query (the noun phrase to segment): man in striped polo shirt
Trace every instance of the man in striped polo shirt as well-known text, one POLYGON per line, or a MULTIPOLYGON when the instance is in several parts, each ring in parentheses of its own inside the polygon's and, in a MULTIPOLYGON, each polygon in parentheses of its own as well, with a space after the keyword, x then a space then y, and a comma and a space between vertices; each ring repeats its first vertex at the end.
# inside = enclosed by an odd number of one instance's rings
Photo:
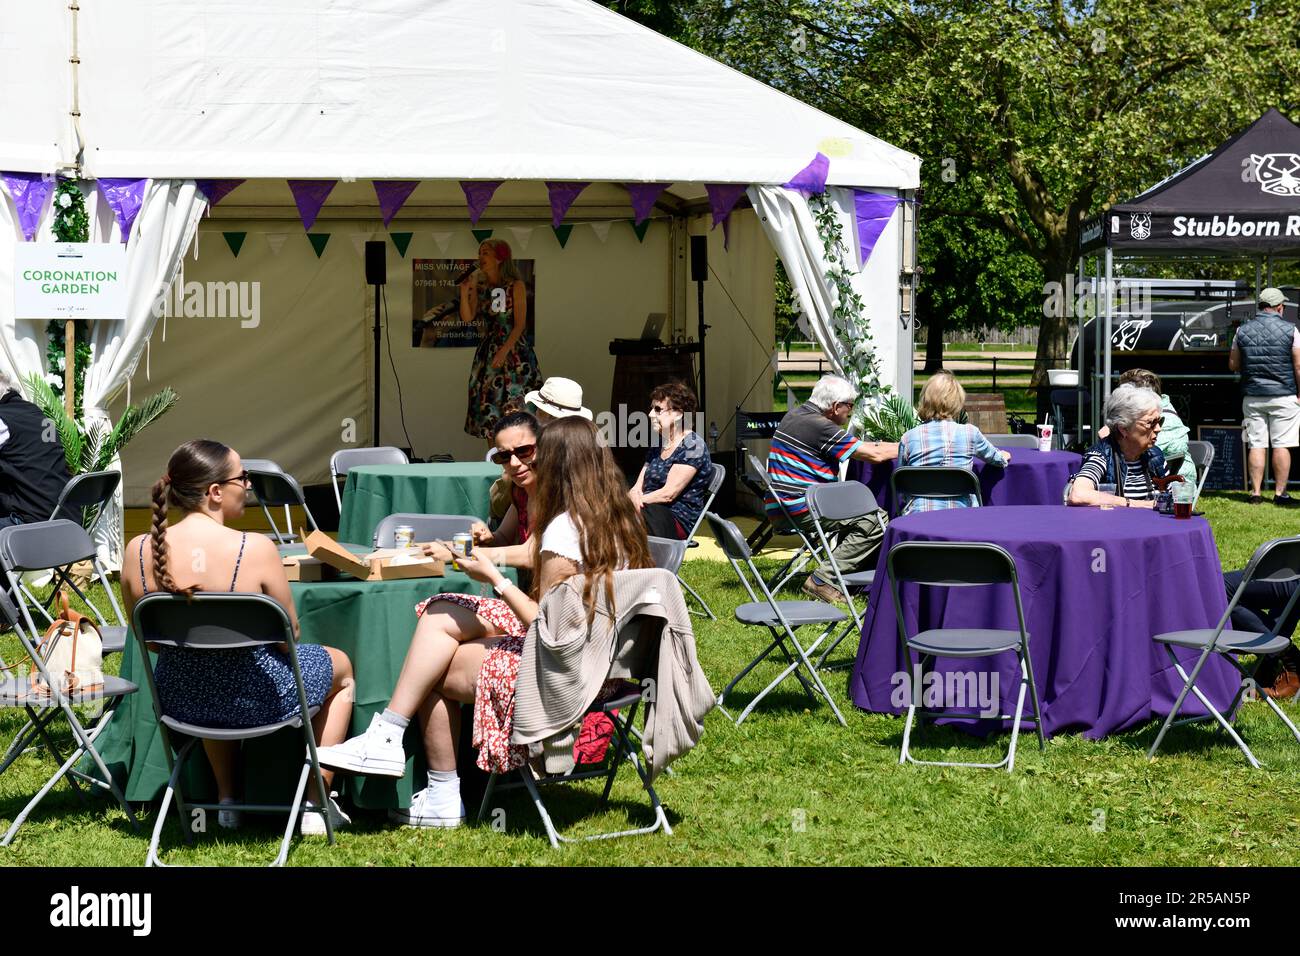
MULTIPOLYGON (((811 484, 839 481, 841 463, 851 458, 878 463, 897 459, 897 443, 861 442, 845 430, 858 396, 853 386, 840 376, 826 375, 817 382, 808 401, 787 413, 774 434, 767 464, 770 481, 793 519, 815 540, 815 532, 806 501, 806 490, 811 484)), ((825 530, 838 541, 832 554, 842 574, 871 569, 888 520, 884 511, 880 510, 855 520, 825 522, 825 530)), ((831 582, 836 579, 829 564, 824 564, 804 581, 803 590, 816 598, 832 602, 845 599, 831 582)), ((764 503, 769 517, 778 527, 784 523, 779 503, 771 499, 764 503)))

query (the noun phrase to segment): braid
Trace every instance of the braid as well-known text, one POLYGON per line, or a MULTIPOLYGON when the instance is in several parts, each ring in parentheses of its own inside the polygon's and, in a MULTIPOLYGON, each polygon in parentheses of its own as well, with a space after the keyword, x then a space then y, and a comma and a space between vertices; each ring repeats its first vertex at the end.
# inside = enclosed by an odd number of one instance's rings
POLYGON ((154 483, 151 491, 152 505, 151 546, 155 579, 159 588, 173 593, 176 589, 167 567, 168 550, 165 537, 167 527, 168 495, 170 488, 169 476, 165 476, 154 483))

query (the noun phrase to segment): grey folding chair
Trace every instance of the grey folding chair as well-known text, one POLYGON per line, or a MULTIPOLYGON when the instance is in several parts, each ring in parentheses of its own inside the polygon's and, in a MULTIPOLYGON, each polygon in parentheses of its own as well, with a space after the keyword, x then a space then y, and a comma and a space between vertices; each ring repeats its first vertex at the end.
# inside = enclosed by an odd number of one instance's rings
MULTIPOLYGON (((694 537, 703 519, 704 514, 710 510, 718 492, 725 480, 726 472, 725 467, 715 462, 712 466, 713 470, 708 485, 707 497, 694 525, 689 531, 685 539, 685 547, 690 548, 698 547, 698 543, 694 537)), ((712 620, 716 620, 716 616, 701 596, 678 574, 678 581, 684 589, 700 606, 703 610, 703 615, 712 620)), ((693 614, 700 613, 690 608, 688 603, 688 610, 693 614)))
POLYGON ((1021 434, 990 434, 985 436, 995 447, 1007 449, 1012 448, 1021 448, 1038 449, 1038 440, 1035 435, 1021 434))
MULTIPOLYGON (((642 703, 654 704, 654 678, 657 673, 661 629, 646 628, 646 624, 663 624, 662 618, 640 613, 640 605, 619 614, 617 648, 634 641, 644 642, 637 656, 640 663, 632 677, 621 682, 621 689, 609 700, 592 702, 586 713, 604 713, 610 720, 614 729, 613 754, 607 752, 604 762, 597 768, 582 771, 580 764, 567 774, 536 774, 528 763, 516 771, 519 780, 502 782, 499 774, 493 773, 489 778, 477 818, 480 823, 487 817, 494 792, 522 787, 527 791, 541 819, 552 848, 558 848, 561 843, 573 843, 652 833, 661 830, 672 836, 672 829, 648 774, 638 743, 641 735, 635 729, 636 714, 642 703), (606 806, 618 771, 625 760, 633 763, 650 803, 654 821, 647 826, 574 838, 559 833, 541 797, 539 787, 604 777, 605 785, 599 803, 602 808, 606 806)), ((624 571, 615 574, 643 574, 638 571, 624 571)))
POLYGON ((1004 549, 993 543, 915 542, 897 543, 887 554, 887 570, 896 612, 901 650, 912 692, 907 712, 899 763, 996 769, 1005 766, 1012 773, 1027 689, 1031 694, 1032 716, 1041 749, 1046 749, 1040 707, 1029 651, 1029 643, 1014 558, 1004 549), (996 764, 917 760, 910 754, 911 732, 915 719, 943 717, 943 710, 932 710, 922 705, 922 676, 928 662, 936 658, 969 659, 987 657, 1010 652, 1015 653, 1020 663, 1021 676, 1014 715, 998 715, 997 720, 1012 720, 1010 745, 1006 756, 996 764), (909 637, 898 586, 900 581, 933 587, 960 587, 976 585, 1009 585, 1015 601, 1019 629, 951 628, 927 629, 909 637), (918 667, 912 668, 911 651, 919 653, 918 667))
POLYGON ((301 487, 297 481, 273 461, 262 459, 243 459, 243 465, 248 474, 252 489, 270 525, 272 534, 279 546, 291 545, 297 542, 297 538, 293 532, 290 506, 302 507, 311 530, 318 530, 318 525, 307 504, 301 487), (283 505, 286 529, 282 534, 269 508, 283 505))
POLYGON ((339 479, 345 479, 351 468, 366 465, 406 465, 410 461, 401 449, 391 446, 373 447, 340 449, 331 456, 330 463, 331 482, 339 513, 341 517, 341 490, 339 479))
POLYGON ((718 696, 718 707, 726 714, 723 704, 727 694, 773 651, 780 650, 789 665, 751 701, 734 721, 738 726, 763 698, 793 674, 814 704, 819 694, 827 703, 841 725, 847 725, 835 702, 825 687, 810 657, 833 632, 848 619, 848 615, 836 606, 817 600, 777 600, 754 565, 750 548, 734 524, 710 512, 705 517, 751 600, 735 608, 735 617, 742 625, 766 627, 772 639, 765 649, 736 675, 718 696), (811 624, 824 628, 821 634, 806 650, 800 643, 795 630, 811 624), (758 591, 750 583, 751 576, 758 591))
POLYGON ((893 499, 893 514, 901 515, 904 504, 903 497, 951 500, 969 500, 973 495, 975 507, 982 506, 982 494, 978 477, 971 469, 948 466, 903 466, 895 469, 891 475, 891 492, 893 499))
POLYGON ((415 542, 425 542, 436 540, 450 540, 454 534, 469 531, 473 524, 482 520, 473 516, 457 515, 432 515, 413 513, 398 513, 384 517, 376 528, 372 538, 373 548, 395 548, 395 532, 397 527, 404 525, 412 526, 415 542))
POLYGON ((866 570, 844 573, 835 560, 834 553, 824 523, 830 521, 849 521, 867 517, 880 509, 874 495, 867 486, 857 481, 822 484, 810 487, 807 498, 810 514, 824 553, 833 571, 840 590, 845 596, 852 619, 819 657, 818 666, 823 666, 828 656, 855 627, 860 635, 863 625, 863 618, 853 599, 853 591, 870 587, 875 577, 875 570, 866 570))
MULTIPOLYGON (((1259 762, 1231 724, 1246 690, 1254 686, 1254 675, 1264 658, 1282 653, 1290 646, 1290 638, 1272 631, 1263 633, 1233 630, 1228 626, 1232 612, 1239 603, 1248 585, 1254 581, 1297 584, 1283 609, 1275 618, 1279 623, 1287 619, 1300 595, 1300 538, 1273 539, 1258 548, 1243 571, 1241 584, 1215 627, 1156 634, 1152 639, 1162 646, 1184 685, 1147 754, 1153 759, 1169 729, 1174 725, 1214 719, 1244 753, 1252 767, 1259 768, 1259 762), (1208 659, 1215 653, 1228 661, 1242 674, 1243 679, 1225 715, 1219 712, 1195 684, 1208 659), (1177 715, 1189 693, 1194 694, 1208 711, 1208 715, 1178 720, 1177 715), (1189 675, 1174 653, 1175 646, 1202 652, 1189 675), (1236 658, 1243 653, 1256 655, 1255 663, 1250 669, 1236 658)), ((1265 695, 1263 699, 1300 742, 1300 732, 1274 700, 1265 695)))
POLYGON ((774 487, 766 470, 756 458, 749 456, 750 464, 766 489, 766 495, 776 501, 782 517, 778 527, 777 521, 772 523, 774 532, 795 535, 800 539, 801 545, 768 585, 771 591, 778 592, 785 583, 802 571, 809 561, 817 558, 818 552, 815 544, 792 517, 784 500, 774 487))
POLYGON ((1215 450, 1212 443, 1196 440, 1188 442, 1187 454, 1191 459, 1196 467, 1197 477, 1196 495, 1193 502, 1194 508, 1203 490, 1207 476, 1215 456, 1215 450))
POLYGON ((107 588, 107 580, 94 545, 86 531, 72 521, 61 519, 0 529, 0 563, 10 594, 0 593, 0 617, 15 630, 23 651, 50 692, 46 694, 33 692, 33 678, 12 676, 0 683, 0 709, 24 709, 29 722, 10 745, 0 765, 2 775, 37 736, 60 765, 13 821, 0 842, 0 846, 7 846, 33 810, 62 777, 81 798, 79 781, 111 792, 135 829, 139 824, 94 744, 107 725, 121 699, 137 690, 136 684, 113 675, 104 675, 102 686, 68 694, 60 693, 58 682, 49 674, 36 647, 42 631, 34 621, 28 603, 11 601, 10 595, 18 594, 18 576, 26 572, 53 570, 56 588, 63 585, 81 595, 69 576, 72 564, 89 559, 101 584, 107 588), (65 761, 48 728, 61 717, 66 720, 75 742, 71 754, 65 761), (101 704, 105 710, 93 728, 85 728, 72 705, 101 704), (102 778, 74 769, 84 756, 90 757, 102 778))
POLYGON ((655 567, 670 571, 676 575, 684 558, 687 546, 685 541, 674 539, 651 536, 648 539, 650 552, 655 567))
POLYGON ((329 842, 334 843, 333 825, 328 810, 330 803, 320 772, 311 720, 320 708, 308 706, 291 623, 282 605, 261 593, 198 593, 192 596, 166 593, 147 593, 134 608, 132 629, 139 646, 170 773, 149 846, 146 866, 171 866, 162 862, 157 850, 169 807, 174 797, 186 845, 194 844, 190 824, 191 810, 217 811, 235 809, 259 813, 287 813, 287 822, 278 853, 270 866, 282 866, 300 812, 322 812, 329 842), (298 697, 298 714, 277 723, 234 729, 201 726, 184 722, 165 714, 158 695, 148 644, 195 653, 227 651, 279 644, 287 645, 298 697), (180 782, 186 762, 201 740, 240 741, 266 736, 288 727, 302 730, 305 754, 292 805, 202 803, 186 801, 180 782), (317 788, 315 807, 303 807, 309 775, 314 772, 317 788))
POLYGON ((121 473, 117 471, 103 471, 78 474, 69 480, 61 492, 50 519, 58 518, 65 506, 72 509, 77 518, 84 518, 84 510, 94 508, 94 515, 89 524, 82 523, 92 537, 108 503, 112 500, 121 479, 121 473))

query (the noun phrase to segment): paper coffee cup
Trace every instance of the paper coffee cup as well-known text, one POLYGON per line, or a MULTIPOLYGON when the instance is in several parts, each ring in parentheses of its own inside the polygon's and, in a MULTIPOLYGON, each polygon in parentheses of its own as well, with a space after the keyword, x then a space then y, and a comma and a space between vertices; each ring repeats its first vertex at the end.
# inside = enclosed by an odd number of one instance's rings
POLYGON ((1053 428, 1052 424, 1037 424, 1039 451, 1050 451, 1052 446, 1053 428))

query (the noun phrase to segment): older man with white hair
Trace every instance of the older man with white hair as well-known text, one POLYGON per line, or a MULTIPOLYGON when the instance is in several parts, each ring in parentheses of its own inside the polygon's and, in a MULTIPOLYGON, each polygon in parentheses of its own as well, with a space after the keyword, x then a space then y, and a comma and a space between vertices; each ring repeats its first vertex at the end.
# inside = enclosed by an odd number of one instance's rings
MULTIPOLYGON (((841 462, 854 459, 878 463, 897 459, 898 443, 861 441, 845 430, 858 397, 855 388, 841 376, 825 375, 816 384, 808 401, 785 414, 774 435, 767 465, 772 485, 788 512, 804 531, 815 535, 806 500, 807 489, 814 484, 838 481, 841 462)), ((835 562, 843 574, 871 569, 888 520, 883 509, 851 521, 825 522, 826 530, 838 540, 833 552, 835 562)), ((819 599, 833 602, 845 599, 833 584, 834 574, 828 563, 823 565, 805 580, 802 590, 819 599)), ((764 503, 770 519, 777 524, 782 516, 780 506, 774 499, 764 503)))
MULTIPOLYGON (((6 371, 0 370, 0 527, 48 520, 54 510, 59 495, 70 479, 63 448, 54 427, 36 406, 23 398, 15 382, 6 371)), ((67 508, 60 516, 77 520, 67 508)))

